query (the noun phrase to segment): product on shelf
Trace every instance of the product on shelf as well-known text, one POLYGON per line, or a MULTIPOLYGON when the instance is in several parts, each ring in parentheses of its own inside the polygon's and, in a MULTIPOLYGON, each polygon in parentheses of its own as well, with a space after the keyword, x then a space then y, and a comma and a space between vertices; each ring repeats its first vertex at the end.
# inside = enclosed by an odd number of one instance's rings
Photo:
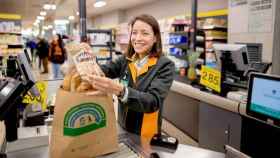
POLYGON ((21 36, 8 34, 0 34, 0 44, 5 44, 14 45, 23 43, 21 41, 21 36))
POLYGON ((19 21, 0 21, 0 33, 21 33, 21 25, 19 21))
POLYGON ((0 55, 5 56, 11 55, 12 54, 16 54, 22 52, 22 47, 23 47, 22 43, 21 30, 21 21, 19 20, 0 20, 0 55))
POLYGON ((169 40, 169 44, 174 44, 172 45, 181 44, 187 43, 188 40, 186 36, 178 35, 170 35, 169 40))
POLYGON ((210 25, 217 26, 221 26, 226 27, 227 25, 227 20, 226 19, 216 18, 209 18, 205 19, 205 20, 203 24, 203 26, 212 26, 210 25))
POLYGON ((129 42, 130 29, 128 23, 123 23, 121 24, 116 27, 116 32, 115 34, 116 38, 115 36, 116 45, 115 49, 120 52, 125 52, 128 46, 129 42))
POLYGON ((92 45, 107 45, 107 42, 111 41, 110 40, 110 35, 103 33, 105 34, 97 33, 90 33, 89 36, 91 44, 92 45))

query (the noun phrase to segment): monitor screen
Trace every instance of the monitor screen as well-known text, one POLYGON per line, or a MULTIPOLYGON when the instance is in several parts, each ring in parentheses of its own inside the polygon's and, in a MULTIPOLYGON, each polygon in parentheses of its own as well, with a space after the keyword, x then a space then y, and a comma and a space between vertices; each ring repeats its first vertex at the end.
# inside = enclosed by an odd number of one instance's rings
POLYGON ((215 51, 217 63, 217 67, 220 71, 221 69, 221 63, 220 58, 224 52, 230 52, 231 54, 231 58, 233 62, 236 66, 238 71, 244 71, 247 69, 248 65, 247 48, 247 46, 243 44, 213 44, 213 47, 215 51))
MULTIPOLYGON (((18 53, 17 58, 17 63, 18 61, 20 71, 24 79, 24 81, 31 81, 35 84, 37 82, 37 78, 36 77, 33 73, 32 69, 28 62, 28 60, 25 54, 23 53, 18 53)), ((31 93, 35 96, 39 96, 39 92, 36 86, 33 86, 31 89, 31 93)))
POLYGON ((262 62, 262 50, 263 48, 261 43, 242 43, 239 42, 235 44, 242 44, 247 46, 247 54, 249 63, 258 62, 262 62))
POLYGON ((249 90, 248 94, 247 107, 247 114, 251 115, 257 118, 267 121, 267 119, 271 119, 277 121, 275 122, 279 122, 280 118, 280 76, 274 76, 262 74, 260 74, 254 73, 256 74, 251 74, 250 79, 249 90))

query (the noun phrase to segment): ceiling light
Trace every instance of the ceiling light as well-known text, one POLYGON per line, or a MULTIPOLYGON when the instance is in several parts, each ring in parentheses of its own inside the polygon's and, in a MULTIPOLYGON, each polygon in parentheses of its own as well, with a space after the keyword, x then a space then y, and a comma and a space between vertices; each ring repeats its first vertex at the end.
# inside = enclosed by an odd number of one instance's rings
POLYGON ((56 5, 52 4, 54 5, 51 5, 51 9, 54 10, 56 10, 56 5))
POLYGON ((56 20, 53 22, 57 25, 62 25, 70 23, 69 22, 69 20, 61 19, 60 20, 56 20))
POLYGON ((76 15, 79 15, 79 12, 76 12, 76 15))
POLYGON ((50 10, 52 6, 50 5, 52 4, 44 4, 43 7, 45 10, 50 10))
POLYGON ((56 5, 54 4, 44 4, 43 7, 43 9, 48 10, 55 10, 56 9, 56 5))
POLYGON ((94 7, 97 8, 99 8, 105 6, 107 3, 103 0, 96 0, 95 4, 94 2, 94 7))
POLYGON ((44 20, 46 18, 42 16, 37 16, 37 19, 40 20, 44 20))
POLYGON ((74 20, 76 18, 73 16, 69 16, 68 19, 70 20, 74 20))
POLYGON ((48 13, 45 11, 41 11, 40 14, 42 16, 44 16, 48 13))

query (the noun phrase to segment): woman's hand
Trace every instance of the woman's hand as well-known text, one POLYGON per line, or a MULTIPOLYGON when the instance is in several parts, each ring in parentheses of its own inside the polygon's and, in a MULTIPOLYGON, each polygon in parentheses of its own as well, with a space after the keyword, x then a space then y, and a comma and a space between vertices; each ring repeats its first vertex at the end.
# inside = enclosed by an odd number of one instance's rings
POLYGON ((93 87, 94 88, 98 90, 97 92, 91 93, 88 95, 92 94, 91 95, 106 93, 104 94, 114 94, 118 96, 123 92, 124 88, 124 86, 116 81, 113 80, 109 78, 100 76, 93 75, 89 75, 91 76, 88 76, 88 80, 89 80, 93 87))

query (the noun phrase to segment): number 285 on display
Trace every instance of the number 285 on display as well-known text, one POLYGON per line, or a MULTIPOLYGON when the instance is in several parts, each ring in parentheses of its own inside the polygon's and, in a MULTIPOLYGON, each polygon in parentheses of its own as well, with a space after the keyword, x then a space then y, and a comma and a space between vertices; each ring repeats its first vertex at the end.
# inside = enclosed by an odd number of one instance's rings
POLYGON ((201 70, 201 74, 200 83, 201 84, 218 92, 222 91, 221 90, 221 72, 214 69, 206 66, 202 66, 201 70))

